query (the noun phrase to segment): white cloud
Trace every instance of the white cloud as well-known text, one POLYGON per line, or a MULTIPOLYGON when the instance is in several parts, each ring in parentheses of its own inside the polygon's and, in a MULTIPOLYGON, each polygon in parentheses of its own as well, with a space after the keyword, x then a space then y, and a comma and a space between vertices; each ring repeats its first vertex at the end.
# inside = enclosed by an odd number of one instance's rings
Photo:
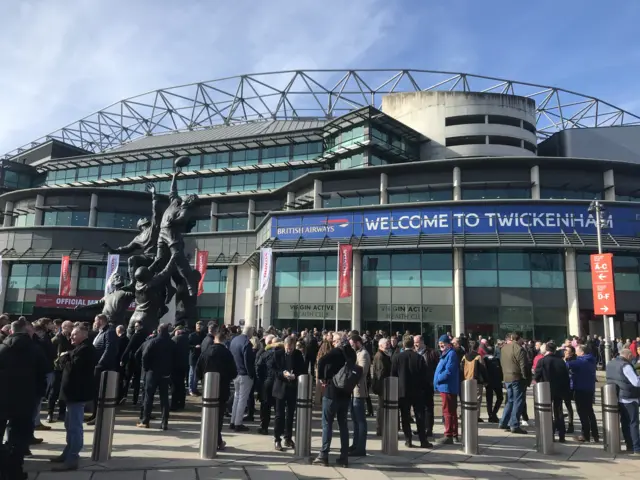
POLYGON ((237 0, 232 2, 192 1, 188 2, 113 0, 108 2, 97 0, 24 0, 20 2, 1 2, 0 10, 0 154, 53 131, 121 99, 159 88, 245 73, 307 68, 342 68, 358 66, 379 65, 393 55, 394 48, 400 48, 405 39, 395 28, 403 17, 395 2, 376 0, 307 2, 299 0, 273 0, 260 2, 237 0))

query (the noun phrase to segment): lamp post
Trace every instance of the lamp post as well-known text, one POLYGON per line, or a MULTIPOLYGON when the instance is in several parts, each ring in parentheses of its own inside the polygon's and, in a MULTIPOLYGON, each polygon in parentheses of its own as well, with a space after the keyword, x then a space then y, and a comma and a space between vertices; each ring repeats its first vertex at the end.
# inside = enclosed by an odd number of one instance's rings
MULTIPOLYGON (((594 213, 596 218, 596 227, 598 250, 599 255, 603 253, 602 242, 602 229, 607 227, 607 222, 603 215, 606 210, 599 200, 593 200, 588 209, 588 213, 594 213)), ((611 360, 613 325, 612 318, 605 315, 603 315, 605 342, 605 362, 607 363, 611 360)))

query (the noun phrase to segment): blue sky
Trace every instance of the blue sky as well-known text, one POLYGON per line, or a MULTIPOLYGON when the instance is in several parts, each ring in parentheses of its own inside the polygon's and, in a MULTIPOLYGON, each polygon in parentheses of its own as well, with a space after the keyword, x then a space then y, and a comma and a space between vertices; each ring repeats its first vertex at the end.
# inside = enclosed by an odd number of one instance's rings
POLYGON ((510 0, 458 0, 440 1, 418 0, 261 0, 186 0, 182 2, 139 0, 26 0, 0 2, 0 155, 119 100, 153 89, 246 73, 303 68, 410 68, 467 72, 556 86, 601 98, 640 115, 638 79, 640 72, 640 40, 635 32, 640 14, 640 2, 617 0, 606 2, 568 0, 525 2, 510 0))

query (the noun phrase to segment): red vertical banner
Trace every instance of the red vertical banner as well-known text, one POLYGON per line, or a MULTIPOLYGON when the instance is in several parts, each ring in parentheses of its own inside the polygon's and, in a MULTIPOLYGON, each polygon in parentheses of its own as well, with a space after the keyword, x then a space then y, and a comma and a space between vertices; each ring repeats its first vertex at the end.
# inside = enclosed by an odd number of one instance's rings
POLYGON ((202 294, 204 290, 204 282, 207 269, 208 260, 208 256, 209 252, 205 251, 197 250, 196 259, 196 269, 200 274, 200 278, 198 288, 198 297, 202 294))
POLYGON ((339 298, 346 298, 351 297, 352 293, 352 245, 339 245, 338 259, 339 263, 338 267, 339 281, 338 287, 339 289, 339 298))
POLYGON ((71 292, 71 283, 70 260, 70 256, 63 256, 61 262, 61 271, 60 276, 59 295, 62 296, 70 296, 71 292))

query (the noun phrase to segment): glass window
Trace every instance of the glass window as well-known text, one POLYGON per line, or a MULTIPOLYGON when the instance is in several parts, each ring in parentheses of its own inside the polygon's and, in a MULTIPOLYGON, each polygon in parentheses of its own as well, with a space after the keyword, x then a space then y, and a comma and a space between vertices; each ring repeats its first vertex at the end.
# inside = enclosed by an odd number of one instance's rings
POLYGON ((325 287, 325 271, 300 271, 300 283, 301 287, 325 287))
POLYGON ((423 270, 453 270, 453 257, 451 252, 443 252, 441 253, 423 253, 421 257, 422 267, 423 270))
MULTIPOLYGON (((500 321, 501 324, 529 324, 533 323, 533 316, 531 307, 516 307, 511 306, 507 307, 500 307, 499 311, 500 321)), ((517 331, 519 329, 515 328, 513 329, 517 331)))
POLYGON ((29 213, 27 214, 22 214, 12 217, 12 226, 22 227, 31 226, 35 225, 35 213, 29 213))
POLYGON ((533 288, 564 288, 564 272, 548 271, 531 271, 532 284, 533 288))
POLYGON ((614 273, 615 281, 615 287, 616 291, 640 291, 640 275, 636 273, 614 273))
POLYGON ((225 175, 220 176, 206 177, 202 178, 201 193, 206 194, 228 192, 228 180, 229 176, 225 175))
POLYGON ((368 255, 363 255, 362 268, 367 271, 391 270, 391 260, 390 255, 380 254, 382 255, 376 255, 366 254, 368 255))
POLYGON ((499 287, 518 288, 531 288, 531 274, 529 270, 524 271, 508 270, 501 270, 498 272, 499 276, 499 287))
POLYGON ((392 286, 391 285, 391 272, 387 270, 385 271, 369 271, 365 270, 362 275, 363 286, 388 287, 392 286))
POLYGON ((586 199, 584 200, 602 199, 602 192, 597 192, 582 190, 560 189, 546 188, 542 187, 540 190, 540 198, 545 199, 586 199))
POLYGON ((531 198, 531 188, 497 188, 485 187, 481 188, 463 187, 462 192, 462 199, 465 200, 492 199, 508 199, 527 198, 531 198))
POLYGON ((300 258, 300 272, 313 271, 325 271, 325 257, 321 256, 308 256, 300 258))
POLYGON ((465 269, 469 270, 484 269, 497 269, 497 257, 495 252, 465 252, 465 269))
POLYGON ((308 143, 294 144, 293 147, 293 161, 311 160, 317 157, 321 154, 322 150, 322 142, 312 142, 308 143))
POLYGON ((89 212, 83 211, 45 211, 43 218, 43 224, 47 226, 88 226, 89 212))
POLYGON ((529 253, 519 252, 498 252, 498 268, 502 270, 530 270, 529 253))
POLYGON ((231 184, 230 191, 258 190, 258 173, 253 173, 251 174, 245 174, 231 175, 231 184))
POLYGON ((217 231, 236 231, 247 230, 248 226, 248 217, 223 217, 218 219, 217 231))
POLYGON ((420 263, 420 254, 419 253, 415 254, 391 254, 391 264, 392 270, 412 270, 416 268, 420 263))
POLYGON ((192 230, 192 232, 210 232, 211 230, 211 218, 204 218, 202 219, 198 219, 197 218, 195 227, 192 230))
POLYGON ((174 160, 171 158, 167 158, 163 159, 154 159, 149 162, 149 173, 153 173, 157 174, 162 173, 171 173, 173 170, 173 164, 174 160))
POLYGON ((451 270, 422 270, 422 287, 453 287, 453 274, 451 270))
POLYGON ((498 278, 497 271, 493 270, 466 270, 465 273, 465 285, 468 287, 498 287, 498 278))
POLYGON ((578 278, 578 288, 581 289, 586 289, 591 290, 592 288, 592 284, 591 273, 589 272, 578 272, 577 276, 578 278))
POLYGON ((531 252, 531 270, 552 271, 564 272, 564 263, 562 254, 558 252, 547 252, 543 253, 531 252))
POLYGON ((420 270, 393 270, 391 273, 391 282, 393 287, 421 287, 421 279, 420 270))

